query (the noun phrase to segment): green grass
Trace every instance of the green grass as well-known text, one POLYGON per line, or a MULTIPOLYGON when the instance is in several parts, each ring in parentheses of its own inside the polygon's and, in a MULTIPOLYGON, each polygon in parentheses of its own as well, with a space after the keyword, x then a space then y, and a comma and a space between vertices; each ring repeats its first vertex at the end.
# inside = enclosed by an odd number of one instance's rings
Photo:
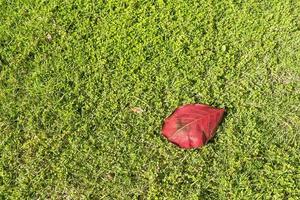
POLYGON ((297 199, 300 195, 300 143, 299 139, 300 121, 300 0, 249 1, 237 0, 205 0, 81 1, 27 1, 0 0, 0 199, 227 199, 297 199), (181 150, 162 137, 160 131, 163 120, 178 106, 195 102, 226 108, 227 113, 224 121, 218 130, 215 139, 202 149, 192 150, 181 150), (134 107, 144 109, 142 113, 131 112, 134 107))

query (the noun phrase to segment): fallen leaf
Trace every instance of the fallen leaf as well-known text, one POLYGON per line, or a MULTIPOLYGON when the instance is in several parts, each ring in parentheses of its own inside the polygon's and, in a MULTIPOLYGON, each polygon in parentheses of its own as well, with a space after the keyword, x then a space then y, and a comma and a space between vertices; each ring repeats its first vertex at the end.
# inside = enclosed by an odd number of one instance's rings
POLYGON ((169 117, 165 119, 162 129, 162 134, 171 142, 179 146, 179 147, 188 149, 201 147, 207 143, 214 135, 223 117, 225 110, 217 108, 202 104, 189 104, 180 107, 175 110, 169 117))
POLYGON ((50 43, 52 41, 52 37, 51 34, 48 33, 46 36, 47 39, 50 43))
POLYGON ((145 111, 139 107, 133 107, 135 108, 131 108, 131 111, 135 113, 141 114, 141 113, 145 111))
POLYGON ((108 180, 113 180, 115 176, 115 174, 113 173, 108 173, 106 177, 107 177, 108 180))

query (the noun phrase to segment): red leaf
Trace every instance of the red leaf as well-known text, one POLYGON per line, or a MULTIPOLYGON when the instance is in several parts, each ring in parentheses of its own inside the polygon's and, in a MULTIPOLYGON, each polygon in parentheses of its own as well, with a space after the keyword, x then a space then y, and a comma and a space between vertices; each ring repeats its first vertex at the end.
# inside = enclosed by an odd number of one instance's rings
POLYGON ((208 106, 203 104, 189 104, 180 107, 175 110, 169 117, 165 119, 162 129, 162 134, 171 142, 177 145, 182 148, 187 148, 185 149, 201 147, 207 143, 214 135, 223 117, 225 110, 208 106))

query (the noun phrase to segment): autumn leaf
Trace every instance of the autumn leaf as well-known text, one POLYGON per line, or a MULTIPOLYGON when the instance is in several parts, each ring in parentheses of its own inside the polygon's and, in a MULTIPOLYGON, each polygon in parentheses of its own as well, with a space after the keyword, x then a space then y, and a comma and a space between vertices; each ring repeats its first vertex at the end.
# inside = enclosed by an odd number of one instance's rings
POLYGON ((138 107, 133 107, 135 108, 131 108, 131 111, 135 113, 140 114, 144 112, 144 110, 142 108, 138 107))
POLYGON ((219 124, 223 117, 225 110, 217 108, 202 104, 189 104, 180 107, 175 110, 169 117, 165 119, 162 129, 162 134, 171 142, 177 145, 182 148, 187 148, 185 149, 202 147, 204 145, 214 136, 219 124))

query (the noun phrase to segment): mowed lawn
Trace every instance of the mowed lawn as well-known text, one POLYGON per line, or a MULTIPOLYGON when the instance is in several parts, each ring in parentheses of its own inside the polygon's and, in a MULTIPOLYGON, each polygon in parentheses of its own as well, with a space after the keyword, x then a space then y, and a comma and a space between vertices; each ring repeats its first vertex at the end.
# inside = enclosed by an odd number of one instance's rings
POLYGON ((300 8, 300 0, 166 0, 105 0, 99 1, 83 0, 69 1, 0 0, 0 199, 201 199, 298 199, 300 195, 300 8), (177 107, 187 103, 203 103, 226 109, 226 115, 214 139, 201 149, 183 150, 168 142, 161 134, 162 121, 177 107))

